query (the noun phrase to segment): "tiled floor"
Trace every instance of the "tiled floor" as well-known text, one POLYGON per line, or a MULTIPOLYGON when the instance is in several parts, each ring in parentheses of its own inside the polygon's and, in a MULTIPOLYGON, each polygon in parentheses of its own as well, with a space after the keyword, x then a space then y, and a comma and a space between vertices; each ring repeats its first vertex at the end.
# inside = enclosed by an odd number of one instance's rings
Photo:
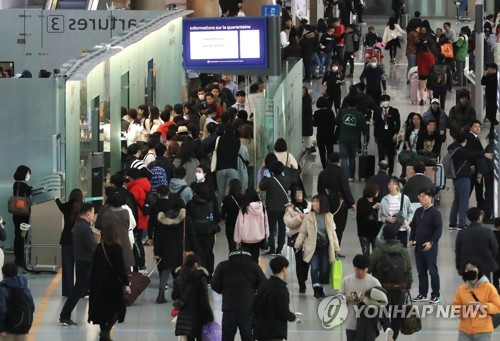
MULTIPOLYGON (((37 310, 35 326, 32 331, 30 340, 54 341, 63 340, 81 341, 86 340, 98 340, 98 327, 87 324, 87 299, 82 299, 73 313, 72 317, 79 325, 75 327, 61 327, 58 323, 58 317, 64 301, 60 295, 60 284, 57 276, 47 274, 33 275, 29 274, 30 286, 35 298, 37 310)), ((158 276, 155 272, 152 277, 152 284, 140 298, 136 304, 128 309, 125 323, 118 325, 114 330, 113 339, 123 341, 175 340, 170 315, 171 303, 160 305, 154 303, 157 294, 158 276)), ((318 301, 313 298, 309 282, 306 295, 299 295, 294 266, 292 265, 287 279, 291 297, 291 310, 303 313, 303 324, 289 324, 289 340, 295 341, 317 339, 324 340, 328 339, 345 340, 345 334, 342 328, 327 330, 323 328, 317 313, 318 301)), ((455 271, 454 260, 454 243, 457 232, 447 231, 452 195, 450 189, 442 192, 440 209, 442 213, 445 227, 441 240, 438 260, 441 279, 441 292, 442 304, 450 304, 457 286, 463 282, 455 271)), ((406 83, 406 61, 403 50, 398 51, 398 64, 390 65, 385 57, 386 70, 388 77, 388 92, 392 99, 391 104, 399 109, 403 119, 412 111, 423 113, 429 106, 410 105, 408 95, 408 87, 406 83)), ((428 317, 423 320, 423 330, 412 336, 400 336, 399 340, 449 340, 457 338, 458 320, 438 319, 428 317)), ((361 251, 357 237, 354 215, 350 214, 342 246, 342 253, 346 254, 344 265, 344 274, 353 273, 351 263, 353 256, 361 251)), ((308 156, 304 163, 304 181, 309 193, 315 193, 317 176, 321 169, 319 161, 313 156, 308 156)), ((227 254, 227 246, 224 234, 220 233, 216 245, 216 257, 218 261, 225 259, 227 254)), ((212 293, 212 305, 218 321, 221 322, 221 296, 212 293)), ((361 196, 363 183, 354 181, 351 185, 356 200, 361 196)), ((368 19, 368 24, 376 24, 377 33, 382 34, 385 20, 368 19)), ((320 86, 319 81, 314 81, 311 85, 314 100, 319 96, 320 86)), ((261 264, 269 274, 267 263, 269 258, 261 257, 261 264)), ((449 94, 447 104, 448 110, 454 102, 454 94, 449 94)), ((354 76, 359 77, 361 65, 357 63, 354 76)), ((293 262, 292 252, 288 249, 283 252, 293 262)), ((433 27, 441 26, 442 21, 430 21, 433 27)), ((373 142, 369 147, 370 153, 376 154, 373 142)), ((494 339, 500 340, 500 331, 494 334, 494 339)), ((147 252, 151 255, 151 248, 147 247, 147 252)), ((399 174, 400 169, 396 169, 394 174, 399 174)), ((414 269, 414 279, 418 278, 414 269)), ((343 96, 348 91, 344 89, 343 96)))

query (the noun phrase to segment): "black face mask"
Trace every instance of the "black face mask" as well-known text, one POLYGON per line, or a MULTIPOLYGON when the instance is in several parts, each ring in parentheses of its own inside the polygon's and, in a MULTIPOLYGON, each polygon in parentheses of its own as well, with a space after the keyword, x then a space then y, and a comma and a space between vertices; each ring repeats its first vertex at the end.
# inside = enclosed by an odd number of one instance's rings
POLYGON ((472 281, 477 279, 478 273, 477 271, 471 270, 467 270, 469 271, 465 271, 463 275, 463 279, 466 281, 472 281))

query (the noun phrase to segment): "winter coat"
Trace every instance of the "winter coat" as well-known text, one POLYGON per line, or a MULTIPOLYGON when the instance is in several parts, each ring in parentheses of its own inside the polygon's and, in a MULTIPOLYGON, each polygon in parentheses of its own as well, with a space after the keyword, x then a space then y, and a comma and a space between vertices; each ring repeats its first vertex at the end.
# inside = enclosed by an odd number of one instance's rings
POLYGON ((6 331, 4 323, 5 323, 5 319, 8 313, 7 308, 8 310, 7 304, 11 289, 13 288, 22 289, 24 294, 28 297, 32 304, 32 309, 34 312, 35 307, 32 295, 28 287, 28 282, 25 276, 16 276, 5 278, 0 283, 0 332, 4 332, 6 331))
POLYGON ((312 136, 313 134, 313 127, 312 104, 312 99, 310 95, 306 93, 306 95, 302 97, 302 136, 312 136))
POLYGON ((471 294, 472 290, 480 303, 487 305, 487 316, 485 317, 480 316, 464 317, 460 317, 460 321, 459 330, 467 334, 490 333, 494 332, 492 321, 492 315, 500 313, 500 298, 495 287, 491 284, 485 276, 484 276, 473 286, 468 282, 459 286, 456 291, 452 304, 457 306, 466 307, 471 302, 475 301, 471 294))
POLYGON ((336 125, 335 136, 338 143, 341 144, 358 144, 361 134, 365 134, 368 132, 368 128, 364 115, 360 112, 353 108, 348 108, 346 109, 342 109, 336 118, 336 125))
POLYGON ((248 244, 258 243, 269 236, 269 228, 267 214, 264 209, 262 202, 253 202, 249 204, 246 215, 240 209, 236 222, 234 232, 234 241, 237 243, 250 243, 248 244))
POLYGON ((228 194, 222 201, 221 213, 221 217, 225 219, 225 228, 226 236, 233 239, 236 222, 238 216, 240 211, 241 206, 243 199, 242 197, 234 197, 228 194))
POLYGON ((302 212, 292 204, 291 203, 286 205, 286 208, 283 220, 284 220, 285 225, 288 227, 290 236, 295 235, 299 232, 300 228, 302 225, 304 219, 302 216, 301 218, 302 212))
POLYGON ((317 127, 317 133, 316 137, 317 141, 327 144, 329 143, 333 144, 335 141, 334 135, 335 127, 335 116, 334 112, 330 109, 324 108, 320 108, 314 112, 313 121, 313 125, 317 127))
POLYGON ((286 286, 286 282, 275 276, 271 276, 268 280, 264 281, 258 289, 254 301, 253 308, 255 324, 254 331, 254 338, 257 340, 280 339, 287 339, 287 322, 294 322, 297 316, 289 310, 290 299, 288 290, 286 286))
POLYGON ((464 107, 458 103, 450 109, 449 116, 450 131, 450 135, 455 138, 458 133, 463 133, 468 131, 471 121, 476 120, 476 112, 474 108, 470 103, 464 107))
MULTIPOLYGON (((449 122, 448 121, 448 117, 444 110, 443 111, 440 107, 439 110, 439 118, 437 124, 437 130, 439 134, 441 132, 439 131, 444 131, 446 134, 446 130, 448 127, 449 122)), ((428 108, 430 109, 425 112, 422 114, 423 123, 426 124, 432 119, 435 119, 434 114, 433 116, 432 108, 428 108)))
POLYGON ((184 335, 190 338, 196 338, 201 340, 202 331, 202 327, 206 324, 214 321, 213 311, 210 306, 207 288, 207 279, 209 275, 206 269, 199 267, 200 268, 190 270, 185 281, 180 272, 180 267, 176 272, 176 276, 171 298, 176 301, 176 305, 180 305, 175 332, 176 336, 184 335))
POLYGON ((252 305, 257 289, 266 279, 265 275, 259 265, 252 260, 250 253, 243 251, 235 251, 229 254, 229 259, 219 263, 215 271, 211 280, 211 286, 214 291, 222 295, 222 312, 251 312, 252 305))
POLYGON ((126 308, 123 296, 123 286, 129 285, 129 280, 124 261, 122 247, 118 244, 106 244, 100 243, 97 247, 93 257, 91 270, 89 303, 88 322, 90 323, 97 324, 114 321, 116 314, 118 318, 118 322, 123 322, 126 314, 126 308))
POLYGON ((125 209, 119 208, 110 207, 102 216, 102 231, 109 229, 114 229, 117 233, 118 239, 118 243, 122 247, 124 262, 126 267, 131 267, 135 265, 135 261, 132 249, 130 238, 131 227, 129 223, 130 219, 129 211, 125 209))
POLYGON ((133 194, 138 206, 138 217, 137 228, 141 230, 146 230, 148 225, 148 217, 143 213, 141 208, 144 206, 146 198, 146 193, 151 191, 151 186, 147 178, 138 178, 140 179, 133 180, 126 184, 126 187, 129 192, 133 194))
MULTIPOLYGON (((316 213, 314 212, 310 212, 305 216, 299 232, 299 235, 296 241, 294 248, 297 249, 303 248, 303 260, 308 263, 310 262, 316 249, 317 236, 318 234, 317 230, 316 213)), ((329 213, 325 213, 325 220, 326 230, 329 242, 328 250, 329 262, 331 263, 336 260, 335 253, 341 251, 336 232, 336 226, 333 218, 333 214, 329 213)))
POLYGON ((206 234, 204 233, 200 233, 197 231, 203 230, 207 230, 211 229, 213 231, 210 233, 215 233, 220 231, 220 227, 217 225, 220 221, 220 213, 217 205, 217 201, 214 193, 209 193, 205 194, 196 194, 193 198, 188 205, 187 210, 187 215, 193 220, 193 224, 195 228, 198 234, 206 234), (210 212, 214 216, 212 221, 209 220, 210 212), (203 228, 201 228, 201 224, 204 224, 203 228))
POLYGON ((482 224, 477 222, 471 222, 468 228, 459 232, 456 238, 455 247, 455 255, 456 267, 460 274, 462 272, 467 262, 473 262, 478 265, 484 274, 489 274, 499 269, 496 259, 498 254, 499 246, 495 236, 493 232, 490 228, 482 226, 482 224))
POLYGON ((371 240, 375 239, 379 232, 382 224, 378 221, 378 210, 373 208, 373 206, 377 201, 369 202, 366 197, 363 197, 358 200, 356 207, 356 214, 357 230, 358 236, 367 238, 371 240))
POLYGON ((186 251, 193 251, 198 254, 199 249, 196 238, 196 235, 192 221, 189 217, 186 218, 186 209, 172 209, 170 201, 166 199, 161 199, 153 207, 150 217, 150 225, 154 233, 154 241, 153 254, 161 258, 161 260, 158 264, 159 269, 174 269, 182 265, 184 225, 184 220, 186 223, 186 236, 185 241, 186 247, 186 251))
POLYGON ((380 277, 377 266, 382 259, 384 253, 401 253, 405 261, 405 265, 407 280, 407 289, 410 289, 413 281, 412 274, 412 270, 410 256, 407 248, 401 244, 399 240, 395 239, 393 240, 387 240, 383 243, 379 245, 375 248, 370 256, 370 262, 369 271, 375 278, 379 279, 380 277))
POLYGON ((288 191, 290 187, 290 180, 284 176, 280 175, 276 177, 264 177, 260 183, 259 187, 261 191, 266 191, 266 207, 268 211, 273 212, 283 212, 285 208, 285 205, 289 202, 288 197, 288 191))
POLYGON ((73 200, 64 203, 63 204, 59 198, 56 198, 55 201, 59 209, 63 215, 64 222, 64 226, 61 235, 59 245, 72 245, 72 230, 78 218, 78 212, 75 212, 75 215, 73 217, 72 213, 74 202, 73 200))

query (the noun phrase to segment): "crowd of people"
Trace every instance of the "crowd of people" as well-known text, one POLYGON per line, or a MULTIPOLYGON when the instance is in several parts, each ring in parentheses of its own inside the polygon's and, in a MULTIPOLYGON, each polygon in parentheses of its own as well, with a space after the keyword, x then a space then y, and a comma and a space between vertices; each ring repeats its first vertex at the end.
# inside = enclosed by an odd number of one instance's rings
MULTIPOLYGON (((412 269, 408 248, 414 250, 418 279, 418 293, 412 301, 440 304, 440 279, 437 264, 439 243, 443 230, 442 213, 432 204, 438 188, 425 174, 427 165, 435 165, 448 134, 455 140, 447 148, 455 175, 453 181, 454 198, 449 219, 449 230, 458 231, 456 242, 456 268, 466 283, 457 289, 454 305, 480 304, 487 307, 489 316, 500 312, 500 299, 498 295, 500 220, 493 216, 493 194, 492 131, 485 148, 479 139, 482 126, 470 102, 470 92, 465 88, 457 88, 457 104, 445 113, 446 94, 454 85, 465 86, 463 57, 470 54, 470 30, 462 28, 457 38, 445 22, 444 32, 434 33, 417 12, 404 30, 398 24, 398 16, 391 17, 381 38, 370 28, 363 40, 352 23, 343 27, 344 18, 325 18, 316 28, 303 21, 298 29, 285 17, 280 41, 284 58, 303 57, 306 82, 321 78, 322 96, 316 99, 316 112, 307 87, 302 88, 304 149, 312 153, 313 127, 317 127, 317 145, 322 167, 311 202, 307 201, 298 163, 283 138, 276 139, 273 152, 263 156, 253 145, 253 110, 231 75, 193 78, 189 99, 181 104, 165 105, 163 112, 156 105, 122 109, 122 170, 112 176, 104 191, 104 202, 98 212, 84 201, 82 190, 73 188, 66 202, 55 200, 65 219, 60 241, 62 248, 62 296, 68 297, 58 319, 62 325, 74 326, 71 314, 80 298, 89 294, 88 321, 100 325, 100 340, 109 340, 114 323, 124 322, 126 310, 122 295, 131 293, 129 274, 146 271, 145 247, 151 246, 160 278, 156 303, 164 305, 170 276, 174 276, 171 298, 178 315, 174 334, 192 340, 201 339, 203 327, 215 320, 209 299, 209 288, 223 296, 222 340, 233 340, 238 328, 243 341, 287 339, 287 322, 300 322, 300 315, 290 311, 286 280, 290 261, 283 256, 285 247, 293 247, 299 294, 307 293, 308 272, 314 297, 321 300, 331 279, 331 264, 346 256, 340 251, 350 209, 355 211, 361 253, 353 258, 354 274, 343 278, 339 292, 346 296, 349 312, 346 328, 347 340, 374 339, 379 333, 378 324, 353 316, 354 305, 386 305, 402 308, 413 284, 412 269), (422 115, 412 112, 405 121, 386 93, 385 73, 379 56, 371 56, 362 70, 359 83, 352 85, 345 97, 340 94, 344 79, 354 75, 354 59, 361 45, 389 51, 391 62, 396 62, 401 36, 407 36, 408 73, 416 65, 421 96, 430 92, 429 109, 422 115), (362 197, 356 200, 350 189, 356 176, 358 153, 365 148, 372 137, 377 145, 379 173, 366 175, 362 197), (215 259, 214 246, 223 226, 229 252, 228 260, 215 259), (272 257, 269 263, 273 275, 267 280, 258 263, 260 256, 272 257), (478 207, 469 207, 469 196, 474 189, 478 207), (396 160, 402 164, 402 175, 394 176, 396 160), (101 232, 96 242, 91 225, 101 232), (496 233, 481 224, 495 224, 496 233), (407 165, 415 174, 407 177, 407 165)), ((480 333, 491 340, 491 316, 478 323, 462 315, 459 340, 471 340, 480 333)), ((29 222, 29 216, 13 215, 15 228, 14 263, 25 268, 23 223, 29 222)), ((13 195, 30 197, 30 168, 22 165, 14 173, 13 195)), ((491 49, 483 82, 487 94, 495 92, 498 82, 495 49, 491 49)), ((388 341, 397 339, 403 318, 395 315, 379 321, 388 341)), ((0 333, 13 331, 2 327, 9 291, 0 284, 0 333)), ((493 130, 496 123, 497 104, 486 97, 486 111, 493 130)), ((18 276, 13 265, 6 264, 2 270, 8 283, 18 276)), ((251 85, 250 92, 262 91, 262 82, 251 85)), ((18 283, 30 299, 24 280, 18 283)), ((361 0, 354 5, 362 12, 364 4, 361 0)))

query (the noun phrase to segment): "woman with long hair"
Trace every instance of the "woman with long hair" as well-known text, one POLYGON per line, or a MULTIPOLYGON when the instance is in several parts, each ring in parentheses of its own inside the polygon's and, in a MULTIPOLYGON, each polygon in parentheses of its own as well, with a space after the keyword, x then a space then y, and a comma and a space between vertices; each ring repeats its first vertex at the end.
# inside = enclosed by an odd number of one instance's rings
MULTIPOLYGON (((27 230, 24 237, 20 228, 22 223, 29 224, 30 219, 30 215, 25 216, 13 214, 12 216, 15 230, 14 245, 15 265, 26 268, 24 256, 24 247, 28 234, 27 230)), ((32 187, 27 184, 31 176, 31 172, 30 168, 24 165, 19 165, 14 174, 13 196, 26 197, 31 197, 32 187)))
POLYGON ((385 46, 385 50, 389 50, 390 54, 390 63, 396 63, 397 48, 401 48, 401 44, 399 38, 407 34, 401 27, 400 27, 396 18, 391 16, 388 21, 387 26, 385 27, 382 40, 385 46))
POLYGON ((333 218, 333 214, 329 212, 329 205, 328 198, 324 195, 317 195, 312 198, 311 207, 311 212, 306 215, 302 224, 296 241, 294 247, 296 251, 303 249, 303 260, 310 264, 312 284, 315 298, 321 298, 325 296, 322 285, 329 283, 328 274, 329 264, 335 261, 340 248, 336 232, 336 227, 333 218))
POLYGON ((188 341, 201 340, 202 334, 202 327, 207 324, 214 321, 214 316, 210 305, 207 287, 208 272, 202 267, 200 258, 195 254, 191 254, 186 257, 181 268, 177 270, 171 298, 175 301, 173 306, 179 309, 175 331, 175 336, 186 336, 188 341))
POLYGON ((417 141, 419 136, 423 131, 424 127, 422 115, 418 113, 413 112, 410 113, 406 122, 406 126, 404 139, 405 143, 404 148, 406 150, 412 151, 416 153, 417 151, 417 141))
POLYGON ((61 256, 62 266, 62 296, 69 297, 74 285, 74 271, 75 263, 72 244, 72 230, 79 216, 80 207, 83 202, 83 192, 79 189, 73 189, 70 193, 68 200, 65 204, 58 198, 55 199, 56 204, 63 215, 64 224, 59 243, 61 246, 62 258, 61 256))
POLYGON ((139 118, 137 110, 131 107, 128 111, 128 115, 130 122, 127 132, 123 134, 126 137, 127 141, 127 146, 129 146, 134 143, 136 143, 141 140, 140 139, 142 128, 142 123, 140 118, 139 118))
POLYGON ((226 236, 228 243, 228 248, 230 252, 235 251, 236 249, 236 244, 234 240, 234 234, 236 222, 242 203, 243 205, 244 196, 241 183, 238 179, 232 179, 229 183, 229 191, 227 196, 223 198, 221 212, 221 218, 225 220, 225 230, 226 236))
POLYGON ((363 196, 357 201, 356 208, 356 214, 357 232, 363 255, 370 257, 370 245, 372 250, 375 248, 375 244, 376 238, 381 228, 381 224, 378 219, 378 210, 380 203, 376 201, 379 193, 379 186, 374 182, 368 181, 363 190, 363 196))
POLYGON ((249 157, 247 166, 248 180, 247 188, 254 188, 254 182, 255 160, 259 160, 258 150, 256 150, 254 144, 253 129, 253 125, 246 123, 241 125, 239 129, 239 133, 241 144, 247 148, 249 157))
POLYGON ((150 113, 149 117, 144 120, 144 128, 145 128, 148 135, 150 135, 157 131, 158 127, 163 123, 161 119, 160 118, 160 112, 158 107, 154 106, 151 106, 153 107, 150 107, 150 113))
POLYGON ((243 246, 247 248, 255 262, 258 262, 261 247, 269 235, 269 229, 267 213, 261 200, 257 192, 253 189, 248 189, 245 193, 244 199, 235 224, 234 233, 234 241, 236 244, 236 248, 243 246))
POLYGON ((194 148, 193 147, 192 142, 188 141, 184 141, 180 146, 176 154, 173 162, 175 167, 177 168, 181 166, 186 169, 186 183, 189 184, 196 182, 196 169, 200 162, 195 156, 194 148))
POLYGON ((111 341, 110 332, 115 323, 123 323, 126 313, 126 308, 123 294, 131 294, 130 284, 117 231, 113 229, 107 229, 102 231, 101 236, 101 241, 94 252, 91 269, 88 322, 100 325, 100 336, 99 341, 111 341))
POLYGON ((312 137, 313 133, 313 127, 312 102, 313 104, 312 98, 307 87, 303 86, 302 89, 302 134, 303 144, 306 151, 314 152, 312 137))
POLYGON ((167 149, 166 158, 172 162, 175 160, 177 152, 179 151, 180 146, 178 142, 174 141, 173 141, 171 142, 170 142, 167 149))

